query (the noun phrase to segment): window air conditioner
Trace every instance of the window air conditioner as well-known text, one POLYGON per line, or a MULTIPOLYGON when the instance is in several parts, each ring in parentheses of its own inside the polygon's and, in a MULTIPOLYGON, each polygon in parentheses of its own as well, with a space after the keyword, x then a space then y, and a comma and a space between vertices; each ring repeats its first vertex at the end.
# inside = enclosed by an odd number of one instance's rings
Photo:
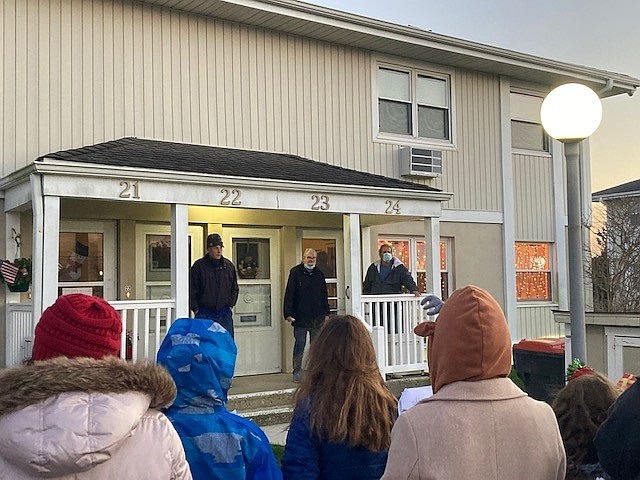
POLYGON ((402 176, 422 176, 433 177, 442 175, 442 152, 435 150, 410 147, 404 147, 400 149, 401 173, 402 176))

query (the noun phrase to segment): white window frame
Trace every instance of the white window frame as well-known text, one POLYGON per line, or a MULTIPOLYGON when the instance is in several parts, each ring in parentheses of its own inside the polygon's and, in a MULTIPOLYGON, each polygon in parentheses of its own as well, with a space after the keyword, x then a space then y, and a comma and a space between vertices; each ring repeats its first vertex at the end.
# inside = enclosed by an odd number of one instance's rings
POLYGON ((408 145, 425 148, 445 149, 452 150, 456 148, 455 140, 456 136, 455 107, 454 99, 455 85, 453 71, 448 69, 438 68, 412 63, 399 64, 390 60, 378 59, 373 62, 372 71, 372 90, 373 138, 375 142, 408 145), (379 127, 379 108, 378 73, 381 68, 408 73, 411 81, 410 88, 412 122, 411 123, 412 131, 410 135, 380 132, 379 127), (418 74, 445 81, 447 86, 449 125, 449 139, 442 139, 419 137, 417 120, 418 116, 418 104, 416 98, 416 81, 418 74))
MULTIPOLYGON (((530 149, 511 147, 513 153, 541 157, 551 157, 551 148, 552 140, 543 128, 540 117, 539 111, 534 114, 525 114, 514 112, 512 107, 509 121, 512 126, 514 121, 516 122, 539 125, 543 133, 543 150, 530 149)), ((538 98, 542 102, 545 94, 522 89, 512 89, 510 92, 510 102, 511 100, 511 95, 520 95, 538 98)), ((511 145, 513 141, 513 136, 510 140, 511 145)))
POLYGON ((514 278, 514 284, 516 288, 516 301, 518 306, 529 305, 540 306, 545 305, 554 304, 556 296, 556 280, 557 274, 555 266, 555 245, 553 242, 543 241, 516 240, 514 246, 514 274, 516 278, 514 278), (537 273, 548 272, 550 278, 549 282, 550 298, 538 300, 530 299, 519 299, 517 296, 517 275, 519 272, 532 273, 537 273), (521 270, 517 269, 515 262, 518 258, 515 254, 515 248, 517 244, 543 244, 548 246, 548 269, 542 270, 521 270))

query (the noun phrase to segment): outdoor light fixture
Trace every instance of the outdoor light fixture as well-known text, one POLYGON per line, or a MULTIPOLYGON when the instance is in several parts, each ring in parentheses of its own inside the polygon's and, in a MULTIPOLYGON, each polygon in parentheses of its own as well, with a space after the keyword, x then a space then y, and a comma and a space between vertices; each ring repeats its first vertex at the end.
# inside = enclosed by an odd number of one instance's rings
POLYGON ((568 83, 555 88, 545 98, 542 104, 540 113, 543 127, 550 136, 563 143, 566 162, 568 225, 570 327, 571 331, 571 354, 573 358, 579 358, 583 363, 587 363, 583 263, 581 181, 579 158, 579 142, 589 137, 599 126, 602 115, 602 106, 598 95, 587 86, 575 83, 568 83))

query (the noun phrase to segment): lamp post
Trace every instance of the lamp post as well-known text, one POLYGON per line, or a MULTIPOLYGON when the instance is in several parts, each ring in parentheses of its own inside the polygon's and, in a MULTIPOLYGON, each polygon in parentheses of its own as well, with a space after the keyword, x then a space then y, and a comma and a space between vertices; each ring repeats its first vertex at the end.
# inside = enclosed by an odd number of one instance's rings
POLYGON ((568 229, 570 325, 571 331, 571 350, 573 358, 579 358, 583 363, 587 363, 583 263, 581 181, 579 161, 579 142, 589 137, 599 126, 602 115, 601 101, 595 92, 582 84, 568 83, 555 88, 545 97, 541 109, 541 119, 544 129, 550 136, 563 143, 566 162, 568 229))

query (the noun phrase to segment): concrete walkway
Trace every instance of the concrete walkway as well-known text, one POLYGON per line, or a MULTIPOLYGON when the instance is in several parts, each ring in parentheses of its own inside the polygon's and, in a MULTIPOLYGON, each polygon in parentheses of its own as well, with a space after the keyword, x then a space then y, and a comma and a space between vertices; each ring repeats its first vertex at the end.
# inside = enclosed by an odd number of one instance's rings
POLYGON ((280 424, 265 426, 261 427, 269 439, 271 444, 281 445, 284 446, 286 442, 286 438, 288 430, 289 424, 288 423, 284 424, 280 424))

